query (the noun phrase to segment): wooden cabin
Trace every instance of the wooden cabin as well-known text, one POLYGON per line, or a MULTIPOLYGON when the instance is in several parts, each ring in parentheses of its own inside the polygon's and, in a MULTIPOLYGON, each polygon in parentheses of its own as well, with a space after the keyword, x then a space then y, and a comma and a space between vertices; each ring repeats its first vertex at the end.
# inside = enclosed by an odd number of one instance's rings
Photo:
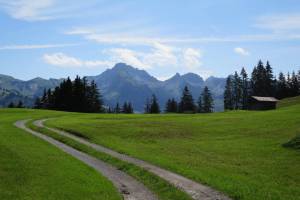
POLYGON ((250 102, 249 110, 269 110, 276 109, 276 105, 279 100, 273 97, 268 97, 252 96, 250 102))

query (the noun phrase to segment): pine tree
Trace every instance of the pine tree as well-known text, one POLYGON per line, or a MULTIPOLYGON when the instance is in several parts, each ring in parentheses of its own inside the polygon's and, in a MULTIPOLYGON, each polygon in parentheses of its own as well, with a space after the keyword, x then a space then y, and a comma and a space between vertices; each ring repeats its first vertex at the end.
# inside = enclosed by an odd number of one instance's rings
POLYGON ((160 109, 157 98, 156 97, 154 93, 152 96, 150 107, 150 113, 160 113, 160 109))
POLYGON ((268 96, 272 96, 276 95, 273 93, 275 92, 274 87, 274 81, 273 70, 269 62, 270 61, 267 61, 265 69, 266 77, 265 76, 266 80, 265 79, 266 95, 268 96))
POLYGON ((15 108, 15 106, 13 102, 10 102, 8 106, 8 108, 15 108))
POLYGON ((172 97, 171 104, 171 112, 174 113, 178 112, 178 105, 177 101, 173 98, 172 97))
POLYGON ((291 89, 290 88, 291 92, 291 96, 297 96, 299 93, 299 89, 300 91, 299 85, 298 78, 295 72, 293 70, 291 78, 291 87, 290 85, 291 89))
POLYGON ((183 89, 181 100, 179 106, 179 112, 182 113, 194 113, 195 111, 195 106, 193 98, 187 86, 185 86, 184 91, 183 89))
POLYGON ((42 108, 41 99, 38 97, 37 97, 34 104, 34 109, 41 109, 42 108))
POLYGON ((269 96, 267 86, 266 88, 267 72, 261 60, 260 60, 257 65, 257 67, 254 67, 252 74, 251 81, 251 95, 254 96, 269 96))
POLYGON ((147 98, 145 103, 144 112, 145 113, 150 113, 150 110, 151 104, 148 98, 147 98))
POLYGON ((242 106, 242 81, 240 77, 236 71, 233 77, 233 101, 234 109, 240 109, 242 108, 241 104, 242 106))
POLYGON ((228 76, 226 80, 226 82, 224 94, 224 110, 233 110, 234 106, 233 101, 233 89, 232 76, 228 76))
POLYGON ((210 91, 206 85, 202 93, 203 107, 202 105, 203 109, 204 114, 205 113, 209 113, 213 112, 213 107, 214 105, 212 96, 210 92, 210 91))
POLYGON ((17 105, 17 108, 24 108, 23 104, 24 103, 20 100, 17 105))
POLYGON ((165 112, 168 113, 172 112, 172 107, 171 109, 172 104, 171 106, 172 102, 171 99, 168 99, 165 107, 165 112))
POLYGON ((243 67, 240 74, 241 78, 241 90, 242 94, 241 92, 242 100, 241 98, 242 109, 244 110, 248 108, 249 96, 249 82, 247 73, 245 69, 243 67))
POLYGON ((124 102, 123 106, 122 107, 122 113, 127 113, 128 111, 128 106, 127 102, 124 102))
POLYGON ((280 71, 279 76, 277 82, 276 97, 279 99, 285 98, 288 94, 287 93, 287 84, 286 79, 283 73, 281 72, 280 71))
POLYGON ((197 112, 199 113, 203 113, 204 112, 202 100, 202 96, 200 95, 198 99, 197 105, 198 103, 197 108, 197 112))
POLYGON ((168 113, 174 113, 178 112, 177 103, 175 99, 173 97, 172 99, 168 99, 168 100, 166 104, 165 112, 168 113))
POLYGON ((86 112, 93 113, 100 112, 104 112, 103 106, 103 102, 101 94, 97 87, 96 83, 93 81, 89 84, 86 78, 81 79, 78 75, 73 83, 69 77, 65 80, 57 87, 52 92, 50 89, 46 90, 45 88, 43 95, 41 99, 37 99, 35 107, 38 108, 50 109, 67 111, 86 112))
POLYGON ((128 105, 127 109, 127 113, 130 114, 134 113, 134 110, 131 102, 129 102, 128 105))
POLYGON ((118 114, 122 112, 121 111, 118 101, 115 107, 114 112, 118 114))

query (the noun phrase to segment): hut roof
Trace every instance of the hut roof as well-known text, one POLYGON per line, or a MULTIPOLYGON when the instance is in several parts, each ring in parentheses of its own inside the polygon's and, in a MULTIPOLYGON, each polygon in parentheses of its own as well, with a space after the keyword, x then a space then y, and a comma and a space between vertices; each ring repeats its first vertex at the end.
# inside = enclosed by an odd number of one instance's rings
POLYGON ((279 100, 273 97, 263 97, 257 96, 253 96, 251 97, 258 101, 267 102, 278 102, 279 100))

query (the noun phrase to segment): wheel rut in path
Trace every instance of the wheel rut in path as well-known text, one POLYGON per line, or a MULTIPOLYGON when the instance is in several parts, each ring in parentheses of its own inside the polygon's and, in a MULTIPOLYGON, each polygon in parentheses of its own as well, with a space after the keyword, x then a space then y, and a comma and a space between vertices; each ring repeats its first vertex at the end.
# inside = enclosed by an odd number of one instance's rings
POLYGON ((15 126, 26 131, 27 132, 55 146, 65 152, 69 154, 93 168, 109 179, 119 191, 122 195, 125 200, 157 200, 157 197, 141 183, 125 173, 106 163, 91 156, 87 154, 77 150, 65 144, 43 134, 32 130, 26 127, 25 125, 28 120, 24 120, 15 122, 15 126))
POLYGON ((44 119, 40 120, 34 121, 34 125, 39 127, 46 128, 52 131, 86 145, 96 150, 110 155, 121 160, 134 164, 156 175, 165 180, 171 184, 185 192, 189 195, 196 200, 229 200, 231 199, 222 193, 211 188, 207 186, 196 182, 173 172, 166 170, 154 165, 142 160, 137 159, 127 155, 119 153, 113 150, 98 144, 95 144, 83 138, 74 135, 65 131, 59 130, 54 128, 46 127, 43 123, 48 119, 44 119))

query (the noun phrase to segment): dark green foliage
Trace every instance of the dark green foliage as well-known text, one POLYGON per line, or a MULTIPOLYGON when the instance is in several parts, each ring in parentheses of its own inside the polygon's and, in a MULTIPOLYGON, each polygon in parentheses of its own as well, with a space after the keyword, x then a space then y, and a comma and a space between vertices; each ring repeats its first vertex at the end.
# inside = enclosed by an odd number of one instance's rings
POLYGON ((283 147, 285 147, 295 149, 300 150, 300 134, 297 135, 297 136, 292 139, 288 142, 284 144, 283 143, 283 147))
POLYGON ((213 112, 213 107, 214 105, 212 96, 210 91, 206 85, 201 95, 202 99, 202 109, 201 109, 203 113, 209 113, 213 112))
POLYGON ((287 96, 288 96, 287 91, 287 84, 286 79, 283 73, 281 72, 280 71, 279 76, 277 81, 277 85, 276 96, 278 99, 281 99, 287 96))
POLYGON ((122 111, 120 112, 127 114, 132 114, 133 112, 133 107, 131 103, 132 102, 124 102, 122 109, 122 111))
POLYGON ((238 73, 236 72, 235 71, 233 78, 233 99, 234 105, 233 103, 234 109, 237 109, 235 110, 240 109, 242 108, 242 81, 238 73))
POLYGON ((241 106, 243 110, 247 109, 248 108, 249 96, 249 81, 247 73, 245 69, 243 67, 240 74, 241 78, 241 106))
POLYGON ((197 107, 197 112, 199 113, 203 113, 204 112, 202 100, 202 96, 199 96, 197 104, 198 104, 197 107))
POLYGON ((41 109, 39 108, 46 109, 59 110, 63 111, 80 112, 96 113, 97 112, 104 112, 103 105, 102 97, 94 81, 90 83, 87 82, 86 78, 81 79, 78 75, 73 82, 68 78, 61 83, 61 84, 52 91, 49 89, 44 91, 42 98, 37 98, 35 103, 34 108, 41 109))
POLYGON ((195 113, 195 106, 194 101, 192 95, 189 90, 187 86, 185 86, 184 91, 183 89, 181 100, 179 104, 179 112, 182 113, 195 113))
POLYGON ((114 110, 114 113, 118 113, 116 114, 121 113, 121 109, 119 103, 117 103, 114 110))
POLYGON ((150 111, 149 113, 155 113, 153 114, 160 113, 160 107, 158 103, 158 101, 154 93, 152 96, 152 98, 150 104, 150 108, 149 112, 150 111))
POLYGON ((172 99, 168 99, 167 103, 166 104, 165 112, 168 113, 174 113, 178 112, 178 105, 177 101, 173 98, 172 99))
POLYGON ((144 109, 144 113, 150 113, 150 108, 151 106, 150 101, 147 97, 144 109))
POLYGON ((233 110, 234 106, 233 101, 233 87, 232 76, 228 76, 226 82, 226 84, 224 94, 224 110, 233 110))
POLYGON ((19 101, 16 107, 19 108, 24 108, 23 103, 22 101, 19 101))
POLYGON ((8 106, 8 108, 15 108, 15 106, 13 102, 10 102, 8 106))
POLYGON ((239 76, 236 71, 235 74, 228 76, 226 83, 224 94, 224 110, 243 109, 248 109, 248 106, 251 96, 260 96, 275 97, 279 99, 300 95, 300 70, 297 75, 294 71, 291 76, 288 72, 287 77, 281 72, 279 73, 278 80, 274 79, 273 70, 268 60, 265 67, 261 59, 253 69, 250 81, 246 72, 243 67, 239 76))

